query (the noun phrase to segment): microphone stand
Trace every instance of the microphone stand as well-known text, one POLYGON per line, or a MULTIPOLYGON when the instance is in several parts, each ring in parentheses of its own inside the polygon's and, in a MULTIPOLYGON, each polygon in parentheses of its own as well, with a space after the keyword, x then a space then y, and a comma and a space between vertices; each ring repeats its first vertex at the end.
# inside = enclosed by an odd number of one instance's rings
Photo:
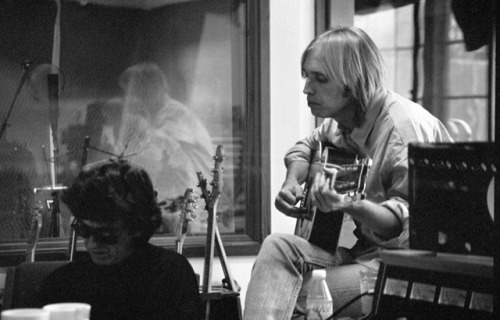
POLYGON ((5 132, 8 124, 8 120, 12 111, 18 96, 24 84, 28 77, 29 73, 29 69, 31 65, 31 61, 27 60, 23 63, 23 74, 14 96, 13 100, 10 106, 7 114, 5 119, 4 120, 0 129, 0 141, 5 132))
MULTIPOLYGON (((68 253, 69 257, 69 261, 73 261, 73 260, 77 245, 77 237, 75 229, 73 226, 73 222, 74 223, 76 219, 75 217, 72 221, 71 226, 71 233, 69 243, 69 248, 68 253)), ((82 157, 80 166, 80 170, 82 170, 87 163, 88 149, 89 151, 90 143, 90 136, 86 136, 84 140, 82 157)))

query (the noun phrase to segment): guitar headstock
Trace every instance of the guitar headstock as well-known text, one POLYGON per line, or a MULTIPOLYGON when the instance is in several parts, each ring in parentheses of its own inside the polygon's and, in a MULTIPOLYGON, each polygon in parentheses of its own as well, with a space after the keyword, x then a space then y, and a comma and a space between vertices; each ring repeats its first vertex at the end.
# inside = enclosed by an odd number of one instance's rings
MULTIPOLYGON (((192 188, 187 188, 182 199, 180 218, 176 224, 175 231, 178 240, 182 239, 188 232, 191 224, 196 218, 197 216, 196 212, 198 207, 197 202, 200 196, 194 192, 192 188)), ((177 248, 181 250, 181 248, 177 248)))
POLYGON ((200 187, 202 193, 201 197, 204 198, 206 204, 205 209, 209 210, 208 209, 208 208, 210 200, 210 193, 207 188, 207 181, 202 172, 198 171, 197 174, 199 182, 198 186, 200 187))
POLYGON ((214 167, 212 170, 213 175, 212 188, 210 200, 212 206, 221 194, 223 186, 223 182, 222 175, 223 170, 222 163, 225 157, 224 150, 222 145, 218 145, 216 152, 216 154, 213 158, 215 163, 214 162, 214 167))
POLYGON ((199 195, 194 192, 192 188, 188 188, 185 192, 184 197, 181 213, 181 219, 184 223, 188 223, 194 221, 195 218, 196 220, 196 211, 198 207, 197 202, 199 198, 199 195))
POLYGON ((207 181, 203 175, 199 170, 197 174, 199 182, 198 186, 199 186, 202 192, 201 197, 205 199, 206 205, 206 209, 208 210, 214 207, 216 202, 221 194, 222 189, 223 185, 222 172, 223 170, 222 163, 225 157, 223 147, 222 145, 219 145, 216 150, 216 154, 213 158, 214 160, 214 168, 212 169, 213 179, 211 183, 212 187, 211 192, 207 188, 207 181))

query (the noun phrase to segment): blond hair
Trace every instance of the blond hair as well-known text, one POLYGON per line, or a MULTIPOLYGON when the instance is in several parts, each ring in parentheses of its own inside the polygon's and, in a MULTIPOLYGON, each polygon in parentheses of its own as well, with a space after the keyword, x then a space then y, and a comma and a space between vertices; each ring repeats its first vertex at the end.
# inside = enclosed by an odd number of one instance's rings
POLYGON ((350 93, 359 104, 363 112, 365 112, 373 98, 383 87, 383 81, 384 73, 383 60, 380 52, 370 37, 362 30, 356 27, 339 26, 331 29, 313 39, 304 52, 302 56, 301 65, 302 71, 304 71, 304 65, 311 51, 316 50, 321 58, 327 77, 331 80, 337 81, 343 86, 345 91, 350 93))

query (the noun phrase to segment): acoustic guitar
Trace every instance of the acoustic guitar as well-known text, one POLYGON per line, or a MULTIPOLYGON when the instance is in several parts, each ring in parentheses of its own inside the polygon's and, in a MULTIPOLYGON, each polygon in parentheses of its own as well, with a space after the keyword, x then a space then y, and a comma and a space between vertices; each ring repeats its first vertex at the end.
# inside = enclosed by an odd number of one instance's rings
POLYGON ((326 167, 335 167, 338 171, 334 180, 334 189, 341 194, 346 194, 357 199, 363 199, 366 176, 371 165, 371 159, 367 158, 359 158, 357 155, 331 145, 322 147, 322 164, 311 164, 309 169, 308 178, 304 187, 304 197, 299 206, 306 212, 304 216, 298 219, 295 228, 294 234, 303 238, 327 251, 332 252, 336 251, 342 226, 344 219, 344 212, 339 210, 323 212, 311 204, 309 190, 312 184, 315 174, 322 171, 326 167))

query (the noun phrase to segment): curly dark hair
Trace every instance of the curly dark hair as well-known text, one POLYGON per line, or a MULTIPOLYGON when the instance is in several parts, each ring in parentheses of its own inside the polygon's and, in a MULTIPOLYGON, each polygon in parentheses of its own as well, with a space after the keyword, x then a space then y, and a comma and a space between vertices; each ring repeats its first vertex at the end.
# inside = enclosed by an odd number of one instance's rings
POLYGON ((153 187, 151 179, 145 170, 124 160, 115 160, 111 159, 103 164, 91 166, 82 170, 70 186, 62 195, 61 199, 68 207, 76 219, 82 219, 100 222, 111 222, 119 219, 123 220, 126 228, 132 232, 140 231, 141 235, 135 240, 142 243, 147 242, 161 224, 161 211, 158 205, 156 192, 153 187))

